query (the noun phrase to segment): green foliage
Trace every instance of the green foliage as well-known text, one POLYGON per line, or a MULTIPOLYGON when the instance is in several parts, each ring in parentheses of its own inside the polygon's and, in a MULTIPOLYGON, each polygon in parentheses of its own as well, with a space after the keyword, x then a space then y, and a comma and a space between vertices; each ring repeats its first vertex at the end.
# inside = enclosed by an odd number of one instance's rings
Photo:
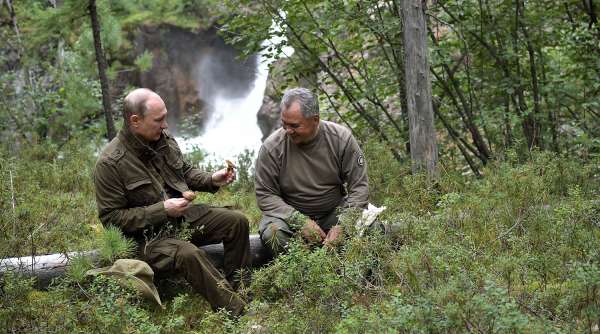
MULTIPOLYGON (((437 2, 430 4, 427 10, 431 72, 441 163, 451 162, 476 174, 493 158, 502 156, 506 150, 516 147, 519 155, 524 158, 535 148, 576 155, 585 159, 598 154, 600 90, 597 53, 600 49, 600 37, 597 24, 586 9, 572 1, 550 4, 542 8, 526 1, 461 1, 437 2)), ((319 92, 324 118, 347 122, 360 138, 377 138, 400 160, 411 154, 403 148, 408 139, 407 101, 404 81, 401 4, 396 2, 364 1, 332 1, 318 2, 269 0, 260 2, 244 1, 226 1, 228 12, 223 17, 223 35, 248 55, 259 51, 269 58, 278 59, 283 57, 283 47, 292 46, 296 52, 282 62, 274 63, 272 71, 278 90, 295 85, 307 85, 319 92)))
POLYGON ((69 259, 69 264, 66 275, 65 282, 71 282, 80 283, 84 281, 87 277, 86 272, 89 270, 94 268, 94 264, 91 258, 83 254, 79 254, 69 259))
POLYGON ((1 194, 0 209, 0 241, 0 253, 2 257, 20 256, 56 252, 66 252, 76 249, 84 249, 89 247, 94 235, 94 226, 98 225, 96 209, 91 178, 94 163, 93 148, 83 144, 75 139, 59 149, 55 145, 47 144, 34 146, 21 150, 19 156, 14 156, 5 151, 0 151, 0 188, 1 194))
POLYGON ((122 258, 127 258, 133 254, 136 246, 134 241, 124 236, 119 228, 114 226, 109 226, 103 230, 101 238, 102 242, 99 251, 101 261, 111 264, 116 260, 122 258))
POLYGON ((244 191, 250 193, 254 192, 254 185, 253 168, 255 157, 254 152, 246 149, 238 155, 236 161, 236 171, 237 179, 233 186, 233 191, 244 191))
POLYGON ((140 72, 145 72, 151 69, 152 67, 153 55, 147 50, 140 55, 136 58, 134 62, 137 67, 139 68, 140 72))
MULTIPOLYGON (((3 277, 2 320, 7 328, 22 331, 132 331, 163 332, 191 331, 242 332, 261 329, 274 332, 453 332, 474 331, 535 333, 585 331, 598 324, 598 243, 600 239, 598 189, 598 163, 587 164, 543 152, 535 152, 523 163, 515 153, 482 169, 482 179, 469 178, 456 173, 443 174, 434 186, 419 176, 410 175, 408 166, 399 164, 383 146, 367 142, 365 149, 375 204, 387 206, 380 219, 389 226, 385 235, 376 231, 358 238, 354 225, 359 213, 347 211, 340 220, 348 237, 337 251, 310 247, 299 241, 293 242, 289 252, 255 272, 247 292, 255 297, 248 307, 250 314, 233 321, 224 313, 212 313, 205 301, 186 286, 157 281, 167 310, 154 309, 133 292, 107 281, 90 281, 84 274, 92 265, 82 258, 74 259, 66 277, 45 293, 32 289, 32 282, 9 275, 3 277), (400 177, 388 171, 393 168, 403 171, 400 177)), ((15 195, 32 186, 46 192, 45 199, 59 193, 80 191, 80 195, 71 199, 89 220, 65 219, 60 238, 52 234, 55 225, 46 224, 39 229, 33 245, 50 251, 80 249, 107 242, 108 260, 118 258, 116 250, 128 248, 119 232, 108 230, 104 236, 90 228, 98 225, 91 187, 92 152, 67 146, 60 150, 43 150, 35 147, 21 152, 22 160, 4 159, 3 170, 14 169, 15 195), (87 235, 65 241, 65 237, 85 229, 87 235), (45 172, 34 174, 42 165, 45 172)), ((201 194, 197 201, 214 205, 232 205, 249 216, 255 230, 261 214, 256 207, 253 189, 238 186, 226 188, 214 194, 201 194)), ((33 219, 41 219, 33 197, 25 202, 23 195, 16 195, 18 227, 33 219)), ((3 231, 11 231, 12 215, 9 178, 2 178, 3 222, 8 222, 3 231)), ((3 245, 18 245, 8 237, 3 245)), ((69 217, 76 211, 63 211, 69 217)), ((14 254, 3 248, 4 254, 14 254)))
POLYGON ((65 333, 69 332, 146 333, 176 333, 189 330, 188 323, 193 322, 200 311, 204 308, 204 312, 210 312, 196 300, 184 295, 176 296, 168 309, 159 311, 145 303, 133 288, 122 286, 115 278, 100 275, 77 284, 74 289, 71 285, 59 285, 45 292, 33 290, 32 281, 9 275, 2 277, 3 290, 0 302, 0 327, 8 332, 48 332, 65 333), (193 307, 195 312, 186 308, 193 307))
POLYGON ((19 277, 10 272, 2 276, 0 281, 2 288, 0 291, 0 315, 0 328, 8 329, 11 328, 17 332, 24 331, 30 324, 31 319, 35 318, 36 306, 27 302, 30 294, 34 291, 33 286, 34 282, 34 278, 27 278, 19 277))
MULTIPOLYGON (((296 51, 277 72, 279 89, 302 82, 318 89, 324 118, 348 123, 361 141, 368 164, 372 203, 388 207, 380 217, 388 234, 373 232, 359 238, 354 231, 357 212, 344 213, 342 221, 347 238, 338 250, 311 248, 296 239, 288 253, 255 272, 247 293, 254 296, 247 315, 233 320, 224 312, 212 312, 205 301, 187 287, 158 281, 167 309, 152 308, 134 292, 107 277, 87 278, 84 273, 93 265, 84 257, 73 258, 67 275, 47 291, 35 290, 33 280, 5 273, 0 283, 0 328, 7 332, 295 332, 428 332, 595 332, 600 322, 600 260, 599 97, 597 27, 579 2, 569 1, 538 6, 528 1, 434 1, 427 13, 432 34, 430 58, 439 126, 440 178, 434 183, 420 175, 411 175, 404 146, 407 140, 400 14, 392 1, 228 1, 223 5, 211 0, 152 1, 98 1, 104 43, 113 81, 120 71, 148 70, 153 59, 147 51, 134 60, 131 35, 142 25, 170 24, 196 31, 212 26, 219 15, 223 33, 247 55, 258 51, 277 59, 290 44, 296 51)), ((133 245, 114 229, 101 230, 94 202, 92 171, 103 132, 100 96, 86 2, 69 0, 52 9, 47 2, 26 0, 14 3, 22 34, 17 38, 10 24, 0 25, 0 39, 7 42, 0 52, 0 138, 0 257, 10 257, 98 248, 107 263, 126 255, 133 245)), ((214 194, 203 194, 195 201, 239 209, 250 219, 253 232, 262 214, 256 206, 252 178, 252 152, 237 156, 238 182, 214 194)), ((204 160, 205 152, 198 150, 186 156, 195 166, 204 160)), ((2 6, 1 19, 10 22, 2 6)))

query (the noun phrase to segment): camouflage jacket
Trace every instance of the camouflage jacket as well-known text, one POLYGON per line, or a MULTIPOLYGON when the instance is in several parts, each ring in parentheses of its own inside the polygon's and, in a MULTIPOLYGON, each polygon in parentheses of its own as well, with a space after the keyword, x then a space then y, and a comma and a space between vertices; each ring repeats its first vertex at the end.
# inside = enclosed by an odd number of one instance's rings
MULTIPOLYGON (((94 179, 96 198, 100 219, 104 226, 113 225, 120 227, 125 235, 140 240, 147 229, 155 230, 168 222, 174 222, 178 220, 168 217, 163 203, 167 198, 181 197, 183 192, 189 190, 214 192, 219 189, 212 184, 211 173, 203 172, 193 167, 184 160, 181 152, 175 140, 165 131, 158 142, 151 147, 136 136, 125 127, 107 146, 101 153, 95 166, 94 179)), ((199 210, 193 210, 197 215, 199 210)))

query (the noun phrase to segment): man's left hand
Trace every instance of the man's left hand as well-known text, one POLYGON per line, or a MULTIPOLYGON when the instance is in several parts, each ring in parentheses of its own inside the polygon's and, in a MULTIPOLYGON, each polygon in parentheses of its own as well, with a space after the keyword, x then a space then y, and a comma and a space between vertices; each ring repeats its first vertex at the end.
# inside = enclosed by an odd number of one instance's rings
POLYGON ((343 228, 339 225, 334 225, 329 231, 324 241, 323 240, 323 245, 327 247, 334 247, 338 245, 342 240, 343 228))
POLYGON ((217 171, 212 174, 212 181, 213 185, 219 187, 230 184, 231 183, 235 180, 236 176, 235 170, 231 171, 228 171, 227 167, 222 169, 217 171))

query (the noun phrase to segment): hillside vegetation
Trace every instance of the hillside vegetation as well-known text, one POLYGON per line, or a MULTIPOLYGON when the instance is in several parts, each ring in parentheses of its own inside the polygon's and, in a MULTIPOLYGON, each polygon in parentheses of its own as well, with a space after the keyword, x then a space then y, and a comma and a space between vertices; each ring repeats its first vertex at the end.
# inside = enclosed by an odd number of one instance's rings
MULTIPOLYGON (((15 333, 557 333, 600 332, 600 6, 597 0, 529 1, 521 0, 440 0, 419 2, 426 7, 409 16, 409 0, 225 0, 0 0, 0 258, 99 249, 100 259, 72 258, 68 272, 43 291, 36 288, 35 280, 8 273, 0 279, 0 332, 15 333), (172 29, 199 36, 205 31, 239 51, 240 58, 259 55, 271 61, 264 103, 276 115, 283 89, 303 85, 318 94, 321 118, 349 127, 364 151, 369 170, 370 202, 386 209, 379 218, 388 228, 359 236, 354 226, 360 212, 347 211, 341 216, 347 239, 337 250, 313 248, 296 239, 287 253, 253 272, 251 281, 238 292, 249 302, 244 316, 235 318, 223 312, 216 312, 183 281, 171 278, 157 282, 166 309, 156 307, 110 278, 86 278, 85 271, 131 256, 132 244, 116 230, 102 227, 97 216, 92 174, 97 155, 110 139, 114 123, 118 126, 123 96, 136 85, 160 91, 162 85, 146 78, 160 59, 166 70, 175 72, 167 55, 185 47, 196 53, 192 45, 171 40, 167 50, 139 44, 145 31, 167 38, 172 29), (437 158, 428 165, 429 178, 411 170, 418 141, 426 137, 436 141, 437 158), (407 18, 422 17, 420 44, 419 67, 406 68, 410 52, 407 18), (407 93, 416 86, 405 74, 418 72, 427 95, 407 93), (427 136, 411 133, 433 117, 427 136), (409 101, 418 95, 426 108, 413 108, 409 101)), ((237 157, 238 181, 217 193, 198 196, 196 202, 231 206, 249 217, 253 234, 262 215, 256 206, 253 184, 253 153, 246 152, 237 157)), ((202 160, 208 152, 192 151, 185 158, 210 170, 219 167, 202 160)), ((193 83, 169 83, 170 87, 200 90, 193 83)), ((199 101, 198 106, 209 106, 210 101, 199 101)), ((193 123, 176 126, 199 127, 193 123)))
MULTIPOLYGON (((384 332, 563 332, 596 331, 600 318, 600 204, 598 200, 600 176, 598 160, 583 161, 536 151, 524 162, 511 153, 487 166, 482 179, 446 171, 437 183, 431 185, 424 177, 409 175, 409 167, 398 163, 378 144, 368 143, 365 147, 374 204, 387 207, 380 219, 397 227, 389 234, 374 232, 359 238, 354 229, 357 212, 347 212, 342 220, 349 237, 338 251, 310 248, 299 241, 294 243, 288 254, 253 272, 252 283, 240 293, 253 296, 248 315, 233 320, 224 313, 212 313, 205 302, 180 281, 158 283, 167 309, 162 310, 143 301, 134 293, 105 278, 88 279, 82 274, 94 264, 80 259, 75 260, 66 277, 56 281, 47 292, 34 289, 31 280, 12 276, 4 276, 0 312, 0 325, 9 332, 133 332, 146 333, 207 332, 384 332)), ((126 255, 118 253, 123 238, 103 231, 96 216, 91 174, 95 158, 93 148, 85 149, 75 141, 59 149, 34 147, 13 158, 4 151, 2 158, 2 256, 97 248, 113 250, 104 252, 103 261, 126 255)), ((201 199, 210 203, 234 205, 251 219, 254 231, 260 216, 255 206, 251 181, 243 178, 232 186, 201 199)))

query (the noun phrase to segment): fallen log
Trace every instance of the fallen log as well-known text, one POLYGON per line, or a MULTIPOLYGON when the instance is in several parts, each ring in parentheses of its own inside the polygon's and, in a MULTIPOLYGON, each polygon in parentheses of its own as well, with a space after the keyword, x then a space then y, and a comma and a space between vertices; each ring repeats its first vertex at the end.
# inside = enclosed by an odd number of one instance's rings
MULTIPOLYGON (((62 276, 68 268, 70 259, 79 256, 89 257, 94 262, 98 257, 98 250, 91 250, 93 251, 63 253, 44 255, 32 257, 32 256, 9 258, 0 260, 0 279, 7 272, 14 272, 29 277, 36 277, 36 287, 41 288, 47 287, 53 279, 62 276)), ((255 233, 249 237, 250 243, 250 251, 252 262, 252 267, 258 267, 263 265, 268 262, 271 258, 269 251, 263 247, 260 237, 255 233)), ((200 247, 206 252, 217 267, 223 268, 224 253, 223 244, 214 244, 200 247)))

